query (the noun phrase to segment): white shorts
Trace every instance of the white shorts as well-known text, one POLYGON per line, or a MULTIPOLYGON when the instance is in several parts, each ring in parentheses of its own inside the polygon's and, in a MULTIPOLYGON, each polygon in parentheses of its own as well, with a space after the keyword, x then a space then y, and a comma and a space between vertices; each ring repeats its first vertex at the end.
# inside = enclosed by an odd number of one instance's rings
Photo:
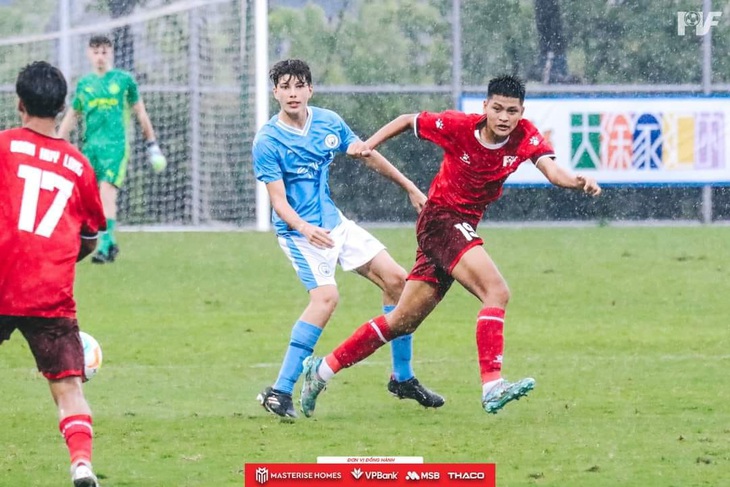
POLYGON ((330 249, 319 249, 309 243, 305 237, 297 235, 278 236, 280 246, 291 262, 300 279, 308 291, 324 285, 336 285, 335 276, 335 268, 338 263, 346 271, 352 271, 368 263, 380 252, 385 249, 384 245, 368 232, 352 221, 347 219, 343 215, 341 223, 330 232, 330 236, 334 242, 334 247, 330 249))

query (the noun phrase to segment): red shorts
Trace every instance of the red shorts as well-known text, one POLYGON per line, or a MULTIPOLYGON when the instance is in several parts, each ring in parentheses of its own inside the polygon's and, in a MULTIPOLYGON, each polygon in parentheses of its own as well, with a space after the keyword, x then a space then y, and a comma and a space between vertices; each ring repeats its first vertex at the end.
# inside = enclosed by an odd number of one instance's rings
POLYGON ((78 376, 83 378, 84 364, 83 348, 79 334, 77 319, 67 318, 21 317, 0 315, 0 344, 9 338, 16 328, 24 335, 35 358, 38 369, 49 380, 78 376))
POLYGON ((454 281, 451 272, 464 253, 473 247, 483 244, 483 240, 477 235, 475 229, 479 220, 444 208, 433 208, 427 204, 419 216, 416 227, 418 247, 416 255, 416 261, 407 279, 432 282, 438 285, 440 295, 444 296, 454 281))

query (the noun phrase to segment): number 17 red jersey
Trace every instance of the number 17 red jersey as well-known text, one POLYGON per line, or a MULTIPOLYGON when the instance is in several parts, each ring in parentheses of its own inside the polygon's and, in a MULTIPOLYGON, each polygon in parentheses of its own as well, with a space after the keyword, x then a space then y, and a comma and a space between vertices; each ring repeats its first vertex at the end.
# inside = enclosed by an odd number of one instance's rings
POLYGON ((0 131, 0 315, 74 318, 76 313, 73 291, 76 261, 80 248, 80 238, 95 238, 98 232, 107 229, 94 172, 84 156, 72 145, 65 140, 47 137, 26 128, 0 131))

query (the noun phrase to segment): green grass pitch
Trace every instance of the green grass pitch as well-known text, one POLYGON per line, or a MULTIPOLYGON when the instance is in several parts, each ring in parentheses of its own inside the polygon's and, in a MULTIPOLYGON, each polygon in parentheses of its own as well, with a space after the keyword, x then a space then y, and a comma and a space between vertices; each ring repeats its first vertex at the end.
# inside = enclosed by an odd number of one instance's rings
MULTIPOLYGON (((101 341, 105 364, 85 390, 95 414, 95 466, 104 487, 242 485, 243 462, 314 462, 317 456, 422 455, 427 462, 496 462, 498 486, 725 486, 730 470, 730 227, 512 229, 483 227, 480 232, 513 291, 505 329, 505 377, 535 376, 538 386, 529 396, 492 417, 480 410, 480 389, 474 331, 479 302, 457 285, 414 337, 415 371, 423 382, 448 397, 441 410, 426 410, 389 396, 385 387, 390 369, 388 349, 382 349, 364 363, 338 375, 320 399, 315 418, 284 423, 266 413, 255 400, 256 393, 274 380, 291 327, 308 298, 271 233, 122 233, 120 259, 115 265, 95 267, 86 261, 78 267, 77 294, 81 327, 101 341)), ((3 394, 0 403, 0 485, 46 486, 69 485, 67 452, 58 432, 54 405, 20 333, 0 348, 3 394)), ((375 287, 360 277, 339 272, 341 303, 315 351, 325 354, 365 320, 380 313, 380 296, 375 287)), ((406 269, 412 264, 415 242, 413 229, 373 230, 406 269)))

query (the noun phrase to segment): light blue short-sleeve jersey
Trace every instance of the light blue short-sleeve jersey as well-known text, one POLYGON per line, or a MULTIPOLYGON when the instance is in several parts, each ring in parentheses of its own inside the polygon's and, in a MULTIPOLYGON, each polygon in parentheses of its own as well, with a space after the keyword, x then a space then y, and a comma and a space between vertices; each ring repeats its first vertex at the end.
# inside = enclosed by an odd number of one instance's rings
MULTIPOLYGON (((315 107, 308 107, 307 121, 303 129, 298 129, 285 124, 278 119, 278 115, 271 118, 258 132, 254 140, 252 149, 254 171, 257 179, 267 184, 279 180, 283 180, 288 202, 301 218, 309 223, 331 230, 341 222, 340 213, 331 198, 329 184, 329 167, 337 152, 346 152, 348 146, 358 138, 340 116, 332 111, 315 107)), ((272 222, 278 235, 295 232, 272 210, 272 222)))

